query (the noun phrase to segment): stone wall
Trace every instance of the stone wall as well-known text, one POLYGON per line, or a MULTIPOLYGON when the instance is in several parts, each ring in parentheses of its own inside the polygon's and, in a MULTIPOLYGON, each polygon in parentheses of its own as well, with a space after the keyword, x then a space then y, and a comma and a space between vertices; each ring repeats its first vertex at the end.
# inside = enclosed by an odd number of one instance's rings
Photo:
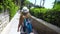
POLYGON ((56 26, 46 22, 42 20, 35 17, 31 16, 32 17, 31 20, 32 18, 32 23, 33 27, 38 33, 39 34, 60 34, 60 28, 56 26))
POLYGON ((7 12, 4 13, 0 13, 0 34, 1 32, 4 28, 5 26, 6 28, 6 26, 9 22, 9 13, 7 12))

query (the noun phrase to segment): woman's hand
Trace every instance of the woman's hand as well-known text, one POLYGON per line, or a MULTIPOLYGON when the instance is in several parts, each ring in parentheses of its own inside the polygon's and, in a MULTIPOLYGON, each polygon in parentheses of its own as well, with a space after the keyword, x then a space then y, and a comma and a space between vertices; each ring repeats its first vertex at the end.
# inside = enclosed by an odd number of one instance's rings
POLYGON ((32 31, 30 34, 34 34, 32 31))
POLYGON ((17 33, 18 32, 21 30, 17 29, 17 33))

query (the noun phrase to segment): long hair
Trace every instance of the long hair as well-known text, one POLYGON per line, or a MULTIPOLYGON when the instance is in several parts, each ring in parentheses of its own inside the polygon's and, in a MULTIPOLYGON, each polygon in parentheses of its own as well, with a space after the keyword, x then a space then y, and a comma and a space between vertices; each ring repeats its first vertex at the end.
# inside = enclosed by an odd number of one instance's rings
POLYGON ((24 16, 30 17, 29 9, 27 7, 23 7, 21 11, 21 15, 24 16))
POLYGON ((25 13, 21 12, 21 16, 25 16, 29 18, 30 17, 31 17, 30 13, 28 12, 29 13, 25 13))

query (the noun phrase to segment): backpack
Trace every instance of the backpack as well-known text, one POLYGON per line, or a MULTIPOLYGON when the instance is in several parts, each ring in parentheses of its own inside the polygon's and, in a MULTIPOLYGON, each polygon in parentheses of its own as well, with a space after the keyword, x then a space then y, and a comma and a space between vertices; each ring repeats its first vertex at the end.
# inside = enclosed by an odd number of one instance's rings
POLYGON ((27 32, 30 33, 32 32, 32 28, 31 19, 28 18, 24 18, 24 30, 25 32, 27 28, 27 32))

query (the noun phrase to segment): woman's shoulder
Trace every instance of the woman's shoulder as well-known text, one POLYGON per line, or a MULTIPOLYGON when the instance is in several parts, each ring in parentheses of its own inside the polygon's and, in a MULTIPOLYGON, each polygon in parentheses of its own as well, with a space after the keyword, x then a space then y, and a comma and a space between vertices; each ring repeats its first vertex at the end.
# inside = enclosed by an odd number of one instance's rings
POLYGON ((28 17, 31 18, 30 12, 29 14, 28 12, 28 17))
POLYGON ((31 18, 31 15, 29 13, 26 15, 25 16, 21 14, 21 17, 24 18, 31 18))

